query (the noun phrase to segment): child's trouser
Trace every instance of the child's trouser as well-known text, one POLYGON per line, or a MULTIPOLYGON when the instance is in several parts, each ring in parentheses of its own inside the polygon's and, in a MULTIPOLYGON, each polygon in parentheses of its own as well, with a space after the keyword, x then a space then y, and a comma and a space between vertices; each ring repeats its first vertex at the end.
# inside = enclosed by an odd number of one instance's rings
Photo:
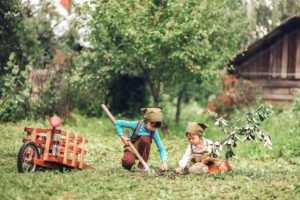
MULTIPOLYGON (((149 136, 140 136, 140 138, 134 144, 144 161, 147 162, 150 154, 151 142, 151 137, 149 136)), ((133 152, 132 152, 127 148, 125 148, 122 160, 122 165, 125 169, 130 170, 135 163, 135 161, 137 158, 133 152)), ((145 169, 140 161, 138 165, 139 169, 145 169)))

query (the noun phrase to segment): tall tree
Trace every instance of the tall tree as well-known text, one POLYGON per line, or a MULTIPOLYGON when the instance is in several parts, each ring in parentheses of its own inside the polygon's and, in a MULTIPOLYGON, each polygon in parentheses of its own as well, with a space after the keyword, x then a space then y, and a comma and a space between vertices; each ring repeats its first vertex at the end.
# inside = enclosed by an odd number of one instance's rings
POLYGON ((22 53, 22 52, 20 48, 22 42, 21 37, 22 36, 19 32, 20 29, 21 31, 24 27, 22 23, 24 19, 24 16, 21 9, 21 5, 19 1, 17 0, 8 0, 6 1, 1 1, 0 4, 0 60, 0 76, 4 74, 4 67, 8 60, 11 52, 16 52, 18 57, 20 57, 22 53))
POLYGON ((228 0, 205 0, 200 2, 193 0, 183 1, 179 0, 173 1, 162 0, 144 1, 127 0, 121 1, 106 1, 102 0, 95 3, 92 7, 92 19, 90 25, 92 31, 91 43, 95 47, 96 53, 95 59, 97 64, 90 67, 90 75, 95 76, 106 77, 104 73, 127 74, 137 74, 145 77, 150 87, 154 106, 159 106, 159 98, 164 87, 165 86, 179 87, 178 94, 184 90, 188 90, 193 86, 187 83, 192 80, 196 79, 201 75, 213 74, 215 70, 222 68, 234 55, 245 38, 246 25, 245 21, 244 12, 239 3, 228 0))

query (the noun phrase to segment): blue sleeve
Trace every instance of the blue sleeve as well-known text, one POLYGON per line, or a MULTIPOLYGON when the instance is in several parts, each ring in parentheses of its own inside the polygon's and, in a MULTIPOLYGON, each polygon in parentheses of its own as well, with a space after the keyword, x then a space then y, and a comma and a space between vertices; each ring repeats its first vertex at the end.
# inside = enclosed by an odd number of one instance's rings
POLYGON ((122 128, 129 128, 133 130, 137 127, 138 121, 128 122, 130 121, 121 120, 117 120, 115 123, 115 127, 118 135, 121 136, 123 135, 123 131, 122 128))
POLYGON ((153 139, 154 139, 155 142, 159 151, 160 155, 162 161, 167 161, 167 157, 166 152, 164 145, 163 145, 157 130, 155 130, 153 139))

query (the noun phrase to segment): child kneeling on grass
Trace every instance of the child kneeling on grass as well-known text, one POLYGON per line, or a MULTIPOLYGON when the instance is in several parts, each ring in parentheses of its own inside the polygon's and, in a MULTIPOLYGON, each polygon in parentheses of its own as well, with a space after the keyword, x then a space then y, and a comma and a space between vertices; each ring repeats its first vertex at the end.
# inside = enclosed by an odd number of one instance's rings
MULTIPOLYGON (((147 163, 150 153, 150 149, 153 138, 159 151, 162 162, 163 162, 161 168, 163 171, 168 170, 167 159, 165 148, 161 141, 160 137, 157 130, 161 126, 162 120, 162 110, 158 108, 144 108, 141 109, 144 114, 143 120, 130 122, 129 121, 119 120, 116 121, 115 125, 118 135, 123 138, 123 141, 127 141, 129 139, 123 135, 123 127, 132 129, 129 135, 130 140, 133 144, 144 160, 147 163)), ((130 170, 135 163, 135 161, 137 158, 130 148, 129 145, 125 145, 123 158, 122 159, 122 165, 125 169, 130 170)), ((144 170, 142 163, 139 163, 138 167, 139 167, 140 171, 144 170)))
POLYGON ((179 167, 175 168, 176 173, 180 173, 187 167, 189 173, 194 174, 201 174, 214 173, 231 170, 230 165, 226 161, 220 160, 217 158, 213 158, 206 155, 208 149, 213 147, 214 143, 211 140, 204 138, 203 134, 205 129, 207 128, 207 124, 192 122, 188 122, 186 129, 186 135, 190 143, 187 148, 185 154, 179 162, 179 167))

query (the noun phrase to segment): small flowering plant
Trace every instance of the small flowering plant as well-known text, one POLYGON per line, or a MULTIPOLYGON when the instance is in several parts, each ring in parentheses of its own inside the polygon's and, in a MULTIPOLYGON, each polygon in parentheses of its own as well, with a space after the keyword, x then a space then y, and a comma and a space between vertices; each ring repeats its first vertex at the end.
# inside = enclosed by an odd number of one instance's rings
POLYGON ((270 117, 272 112, 272 108, 264 105, 260 105, 254 113, 247 113, 246 118, 246 123, 243 127, 239 127, 235 124, 231 123, 227 121, 221 117, 216 119, 215 125, 221 128, 222 133, 226 135, 226 136, 223 140, 215 142, 208 150, 207 154, 212 157, 218 158, 220 155, 223 147, 226 147, 226 153, 225 155, 227 159, 235 155, 232 149, 237 146, 238 142, 253 141, 259 142, 259 141, 263 142, 265 147, 272 149, 272 144, 270 136, 260 127, 261 123, 270 117))

